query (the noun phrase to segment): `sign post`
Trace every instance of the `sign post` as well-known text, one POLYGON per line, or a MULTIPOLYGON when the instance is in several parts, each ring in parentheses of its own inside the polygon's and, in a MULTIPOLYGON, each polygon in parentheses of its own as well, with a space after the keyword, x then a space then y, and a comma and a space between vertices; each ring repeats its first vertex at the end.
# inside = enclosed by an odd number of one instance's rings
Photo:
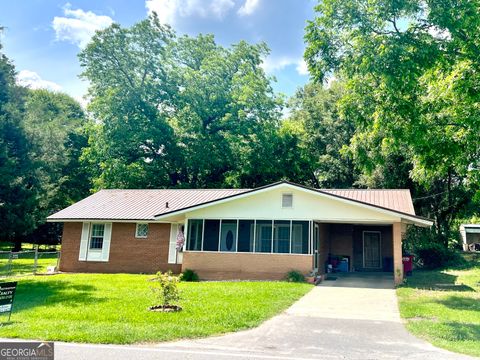
POLYGON ((17 282, 7 282, 5 283, 0 283, 0 314, 9 312, 8 319, 9 323, 11 315, 13 308, 13 302, 16 289, 17 285, 17 282))

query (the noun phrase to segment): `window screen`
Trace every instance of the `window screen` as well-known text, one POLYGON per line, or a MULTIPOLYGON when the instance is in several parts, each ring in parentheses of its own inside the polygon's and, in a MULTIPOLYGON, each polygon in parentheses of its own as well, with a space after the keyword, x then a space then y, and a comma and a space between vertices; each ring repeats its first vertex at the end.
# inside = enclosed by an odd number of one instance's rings
POLYGON ((90 242, 90 249, 102 249, 103 245, 104 233, 105 225, 103 224, 92 224, 92 228, 90 242))
POLYGON ((291 253, 304 254, 308 254, 308 245, 309 225, 308 221, 292 221, 292 248, 291 253))
POLYGON ((201 248, 202 234, 203 220, 188 220, 188 224, 187 245, 187 250, 201 251, 201 248))
POLYGON ((253 252, 254 250, 253 243, 254 245, 254 220, 239 220, 238 239, 238 252, 253 252))
POLYGON ((256 237, 255 252, 264 252, 271 253, 272 233, 272 221, 268 220, 258 220, 256 223, 256 237))
POLYGON ((290 253, 290 221, 279 221, 275 220, 274 223, 273 253, 290 253))
POLYGON ((220 230, 220 220, 205 220, 205 224, 203 246, 203 251, 218 251, 220 230))

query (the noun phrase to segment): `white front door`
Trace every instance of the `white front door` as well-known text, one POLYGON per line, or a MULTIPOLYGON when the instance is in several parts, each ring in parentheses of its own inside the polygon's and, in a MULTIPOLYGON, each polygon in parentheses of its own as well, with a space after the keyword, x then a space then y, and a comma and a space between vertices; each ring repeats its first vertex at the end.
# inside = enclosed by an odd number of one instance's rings
POLYGON ((237 220, 222 220, 221 226, 220 247, 220 251, 234 252, 236 251, 237 235, 237 220))

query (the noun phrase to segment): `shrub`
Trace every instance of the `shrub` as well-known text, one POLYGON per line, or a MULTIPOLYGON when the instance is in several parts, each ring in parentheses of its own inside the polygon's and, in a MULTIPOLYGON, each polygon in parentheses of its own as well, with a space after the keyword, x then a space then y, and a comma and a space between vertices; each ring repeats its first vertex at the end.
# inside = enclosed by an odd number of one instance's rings
MULTIPOLYGON (((407 231, 406 236, 403 242, 403 250, 407 252, 415 255, 415 261, 418 266, 428 269, 433 269, 452 265, 456 265, 456 262, 460 261, 459 256, 453 247, 446 248, 445 238, 440 237, 433 228, 429 229, 424 228, 410 227, 407 231)), ((449 241, 450 245, 454 245, 454 241, 449 241)))
POLYGON ((180 299, 180 293, 178 289, 178 284, 180 281, 182 275, 178 276, 173 275, 171 271, 165 272, 167 273, 158 272, 153 280, 155 284, 152 288, 152 290, 156 296, 161 305, 165 307, 171 305, 180 299))
POLYGON ((305 282, 305 276, 299 271, 295 270, 291 270, 286 274, 285 278, 287 282, 293 282, 297 283, 301 282, 305 282))
POLYGON ((429 269, 433 269, 441 267, 447 264, 447 262, 451 259, 452 255, 451 251, 447 249, 442 245, 434 243, 424 244, 416 249, 415 253, 422 267, 429 269))
POLYGON ((193 270, 189 269, 186 269, 182 274, 182 281, 189 282, 195 282, 199 281, 199 277, 197 273, 193 270))

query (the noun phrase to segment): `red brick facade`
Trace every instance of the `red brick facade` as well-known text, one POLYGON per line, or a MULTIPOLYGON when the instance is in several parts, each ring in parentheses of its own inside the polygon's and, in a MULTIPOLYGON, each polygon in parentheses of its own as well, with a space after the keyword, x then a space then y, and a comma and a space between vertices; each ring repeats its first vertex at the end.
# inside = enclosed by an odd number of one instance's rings
MULTIPOLYGON (((170 224, 150 223, 148 237, 144 239, 135 238, 136 223, 113 223, 109 258, 109 262, 79 261, 79 256, 82 222, 70 222, 64 224, 60 265, 60 270, 67 272, 128 273, 152 273, 170 270, 179 274, 182 270, 182 264, 168 264, 169 241, 170 235, 170 224)), ((289 270, 298 270, 306 274, 313 269, 313 256, 301 255, 234 253, 219 253, 185 252, 183 259, 183 270, 188 268, 196 271, 202 279, 216 280, 221 279, 282 279, 289 270)), ((343 224, 328 224, 320 223, 319 228, 320 235, 318 272, 324 273, 328 254, 350 256, 350 270, 362 271, 361 258, 362 260, 361 235, 362 230, 376 230, 382 232, 382 257, 393 257, 392 240, 392 226, 366 226, 343 224)))
POLYGON ((193 269, 197 272, 201 279, 216 280, 234 279, 251 280, 279 280, 284 279, 288 271, 292 270, 296 270, 306 274, 312 271, 313 259, 312 255, 281 254, 241 253, 192 252, 185 252, 183 260, 183 265, 184 269, 193 269))
POLYGON ((170 235, 170 224, 165 224, 153 223, 149 224, 149 233, 146 239, 135 238, 136 223, 113 223, 112 226, 109 261, 105 262, 79 261, 79 255, 82 226, 81 222, 74 222, 64 224, 60 265, 60 270, 67 272, 87 272, 110 273, 154 273, 158 271, 164 271, 171 270, 176 273, 181 272, 181 265, 177 264, 168 264, 169 239, 170 235))

